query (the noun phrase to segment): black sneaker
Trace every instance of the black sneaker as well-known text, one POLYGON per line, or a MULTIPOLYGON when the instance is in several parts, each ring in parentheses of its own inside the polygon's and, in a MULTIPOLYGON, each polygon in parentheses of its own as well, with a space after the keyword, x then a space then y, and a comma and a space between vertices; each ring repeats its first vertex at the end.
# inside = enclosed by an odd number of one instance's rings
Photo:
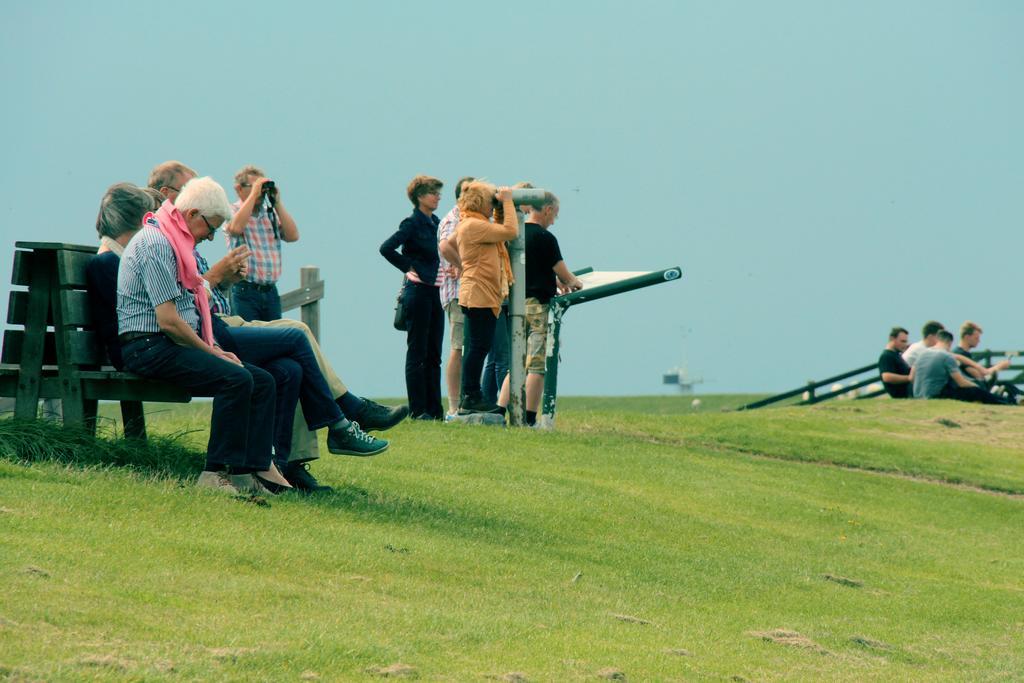
POLYGON ((367 399, 363 399, 363 406, 351 420, 358 422, 364 431, 383 431, 395 426, 409 415, 409 407, 405 405, 395 408, 384 406, 367 399))
POLYGON ((327 440, 328 449, 332 454, 362 456, 372 456, 387 450, 390 442, 372 436, 363 431, 357 422, 350 421, 349 426, 341 429, 329 429, 327 440))
POLYGON ((483 398, 481 394, 466 395, 461 402, 458 415, 466 415, 474 413, 493 413, 497 414, 501 412, 501 408, 498 405, 483 398))
POLYGON ((330 486, 321 485, 309 471, 309 465, 304 462, 295 462, 288 464, 281 469, 281 473, 288 481, 296 492, 307 494, 314 493, 327 493, 333 490, 330 486))

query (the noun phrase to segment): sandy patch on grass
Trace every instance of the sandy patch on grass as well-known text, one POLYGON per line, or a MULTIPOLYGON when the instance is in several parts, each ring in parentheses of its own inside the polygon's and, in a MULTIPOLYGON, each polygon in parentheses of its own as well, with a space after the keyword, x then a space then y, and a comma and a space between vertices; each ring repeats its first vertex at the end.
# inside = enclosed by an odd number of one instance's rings
POLYGON ((754 631, 748 632, 748 635, 773 643, 797 648, 810 650, 822 654, 829 654, 828 651, 812 640, 804 636, 797 632, 785 629, 775 629, 768 631, 754 631))
POLYGON ((627 680, 626 674, 619 669, 610 667, 601 670, 597 672, 597 676, 606 680, 625 681, 627 680))
POLYGON ((493 680, 501 681, 504 683, 527 683, 529 679, 524 672, 509 672, 500 675, 492 674, 487 675, 484 677, 493 680))
POLYGON ((876 650, 890 651, 894 649, 894 646, 878 640, 865 636, 853 636, 849 640, 855 644, 869 649, 876 650))
POLYGON ((384 667, 369 667, 366 671, 372 674, 383 677, 404 677, 413 678, 418 677, 418 671, 415 667, 402 663, 395 663, 384 667))
POLYGON ((131 666, 131 662, 111 655, 103 655, 92 654, 84 656, 77 661, 82 665, 101 668, 106 668, 125 671, 131 666))
POLYGON ((821 577, 826 581, 832 582, 847 587, 856 588, 860 588, 864 586, 863 582, 858 580, 846 577, 829 574, 825 574, 821 577))
POLYGON ((610 616, 620 621, 641 625, 649 625, 653 622, 635 616, 622 614, 612 613, 610 616))
POLYGON ((254 653, 258 651, 254 648, 238 647, 223 647, 221 648, 208 648, 207 650, 215 659, 235 661, 240 657, 245 655, 254 653))

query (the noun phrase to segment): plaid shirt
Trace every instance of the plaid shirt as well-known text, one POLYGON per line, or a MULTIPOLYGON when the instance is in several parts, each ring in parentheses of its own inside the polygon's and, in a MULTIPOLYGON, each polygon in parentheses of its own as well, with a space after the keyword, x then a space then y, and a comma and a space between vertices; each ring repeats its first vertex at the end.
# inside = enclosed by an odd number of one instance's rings
MULTIPOLYGON (((231 315, 231 307, 228 299, 220 288, 210 285, 209 282, 204 282, 204 287, 212 294, 210 304, 211 314, 218 314, 227 316, 231 315)), ((208 262, 195 249, 194 254, 196 259, 198 271, 200 275, 204 275, 210 268, 208 262)))
MULTIPOLYGON (((439 276, 441 276, 440 289, 440 298, 442 307, 446 307, 448 303, 458 298, 459 286, 459 279, 448 275, 447 271, 452 265, 441 255, 439 250, 440 260, 439 276)), ((438 242, 444 239, 449 238, 454 234, 460 220, 460 212, 457 204, 441 221, 438 228, 438 242)))
MULTIPOLYGON (((281 240, 278 232, 276 234, 267 212, 261 207, 258 213, 254 211, 247 224, 243 236, 236 236, 226 233, 228 248, 232 249, 242 245, 248 245, 250 252, 247 280, 257 284, 275 284, 281 275, 281 240)), ((236 214, 240 209, 242 200, 232 203, 232 209, 236 214)))

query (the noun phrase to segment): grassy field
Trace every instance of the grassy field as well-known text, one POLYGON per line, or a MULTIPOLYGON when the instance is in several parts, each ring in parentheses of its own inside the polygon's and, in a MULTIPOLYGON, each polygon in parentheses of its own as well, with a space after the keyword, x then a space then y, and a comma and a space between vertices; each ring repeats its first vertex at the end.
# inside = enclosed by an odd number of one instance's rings
POLYGON ((560 399, 557 431, 544 432, 408 422, 391 431, 392 449, 372 460, 325 456, 313 469, 336 493, 312 498, 276 497, 269 509, 192 488, 208 405, 155 406, 149 431, 179 436, 154 445, 163 460, 107 443, 72 442, 76 465, 45 460, 61 437, 41 432, 24 442, 0 426, 0 680, 379 680, 384 676, 446 681, 1020 680, 1024 667, 1024 410, 937 402, 860 401, 740 413, 721 412, 751 397, 704 397, 698 412, 683 397, 560 399))

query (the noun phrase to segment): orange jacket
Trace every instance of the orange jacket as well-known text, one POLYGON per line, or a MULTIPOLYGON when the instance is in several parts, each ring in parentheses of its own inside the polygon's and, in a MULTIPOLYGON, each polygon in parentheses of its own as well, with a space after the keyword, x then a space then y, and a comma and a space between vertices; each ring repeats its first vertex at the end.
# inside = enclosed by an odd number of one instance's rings
POLYGON ((500 224, 492 222, 480 214, 466 211, 456 230, 458 248, 463 269, 459 287, 459 304, 467 308, 490 308, 497 317, 501 304, 508 294, 508 287, 512 280, 511 266, 505 242, 516 238, 518 234, 518 222, 514 204, 510 197, 503 205, 504 221, 500 224))

